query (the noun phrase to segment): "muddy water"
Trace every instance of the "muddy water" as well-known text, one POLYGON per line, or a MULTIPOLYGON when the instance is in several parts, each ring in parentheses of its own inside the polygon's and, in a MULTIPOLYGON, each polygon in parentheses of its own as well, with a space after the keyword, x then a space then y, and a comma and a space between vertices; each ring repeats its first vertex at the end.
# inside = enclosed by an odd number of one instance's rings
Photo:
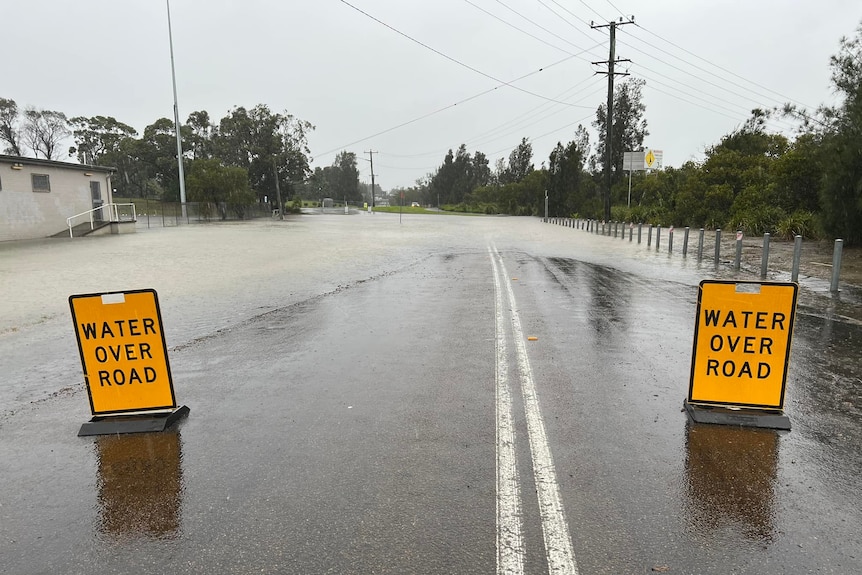
POLYGON ((58 393, 81 389, 82 376, 68 304, 69 295, 150 288, 158 292, 168 347, 174 348, 227 329, 249 318, 379 275, 398 270, 434 253, 485 250, 490 241, 503 250, 524 251, 540 255, 568 257, 693 286, 701 279, 728 273, 714 270, 711 262, 701 262, 647 250, 645 246, 540 222, 537 218, 406 216, 363 213, 355 215, 305 215, 282 221, 264 220, 162 227, 139 220, 137 233, 129 235, 0 243, 0 368, 3 374, 0 389, 0 414, 13 412, 30 403, 58 393))

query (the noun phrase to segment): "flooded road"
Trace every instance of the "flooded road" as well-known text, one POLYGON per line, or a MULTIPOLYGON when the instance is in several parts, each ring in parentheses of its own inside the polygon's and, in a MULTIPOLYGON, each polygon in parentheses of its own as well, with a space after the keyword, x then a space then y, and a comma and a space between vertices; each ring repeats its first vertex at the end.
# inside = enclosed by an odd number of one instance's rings
POLYGON ((680 408, 687 393, 698 281, 713 277, 712 265, 648 254, 626 243, 521 218, 473 218, 363 214, 146 230, 129 236, 0 244, 0 362, 0 562, 7 573, 240 573, 758 573, 862 573, 862 371, 858 359, 862 326, 829 313, 829 301, 806 296, 797 314, 786 405, 794 430, 786 432, 691 424, 680 408), (143 288, 158 290, 178 402, 192 408, 189 418, 167 433, 77 438, 77 429, 90 417, 67 299, 72 294, 143 288))

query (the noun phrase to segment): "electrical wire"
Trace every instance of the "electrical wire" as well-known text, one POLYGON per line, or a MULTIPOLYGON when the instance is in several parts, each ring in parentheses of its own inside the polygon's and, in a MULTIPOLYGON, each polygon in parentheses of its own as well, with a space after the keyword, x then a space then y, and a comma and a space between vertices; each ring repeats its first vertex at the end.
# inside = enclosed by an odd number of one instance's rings
MULTIPOLYGON (((458 60, 422 42, 399 30, 357 7, 346 0, 339 0, 340 2, 398 34, 407 39, 462 67, 482 76, 511 88, 527 94, 544 100, 553 101, 552 99, 542 95, 501 80, 474 67, 458 60)), ((563 104, 563 102, 555 102, 563 104)))
MULTIPOLYGON (((544 39, 529 32, 503 19, 489 11, 476 4, 470 0, 463 0, 467 3, 489 16, 521 32, 526 35, 562 52, 572 54, 567 49, 561 48, 549 42, 544 39)), ((570 42, 566 41, 569 44, 579 49, 581 49, 570 42)), ((590 61, 585 58, 580 58, 588 62, 590 61)))
MULTIPOLYGON (((584 34, 587 35, 585 31, 580 29, 549 6, 542 0, 537 0, 539 4, 540 4, 564 22, 584 34)), ((554 0, 550 0, 561 9, 583 24, 587 27, 591 27, 591 23, 587 21, 554 0)))
MULTIPOLYGON (((530 139, 531 143, 548 136, 559 132, 570 127, 583 122, 592 116, 592 114, 584 117, 571 123, 565 125, 530 139)), ((498 154, 513 149, 511 148, 506 148, 493 152, 487 155, 488 159, 498 154)))
POLYGON ((349 147, 376 137, 393 131, 435 115, 442 112, 495 91, 502 86, 517 82, 526 78, 532 76, 564 62, 571 60, 575 56, 568 56, 549 65, 548 65, 523 75, 513 80, 509 83, 503 83, 463 99, 444 107, 425 114, 365 137, 316 155, 311 159, 316 159, 334 152, 342 150, 349 147))
POLYGON ((596 10, 588 4, 583 0, 578 1, 590 10, 599 17, 602 21, 606 21, 602 15, 596 10))
POLYGON ((625 13, 623 12, 615 5, 610 1, 612 0, 606 0, 606 2, 620 15, 625 17, 625 13))
MULTIPOLYGON (((517 121, 530 116, 535 112, 543 108, 554 105, 546 102, 539 105, 509 120, 475 136, 463 140, 463 143, 476 142, 483 139, 487 136, 506 128, 522 123, 517 121)), ((445 154, 446 150, 441 150, 437 150, 419 154, 407 155, 402 155, 380 152, 381 154, 394 157, 407 158, 434 156, 445 154)), ((555 98, 562 98, 586 82, 599 79, 595 76, 590 76, 572 86, 555 96, 555 98)), ((545 116, 538 121, 546 119, 552 115, 557 114, 555 113, 545 116)), ((572 94, 572 96, 590 87, 587 87, 572 94)), ((581 100, 593 95, 593 92, 581 100)), ((500 138, 495 138, 488 141, 494 141, 500 138)), ((474 147, 480 144, 475 144, 470 147, 474 147)))
POLYGON ((541 25, 519 12, 500 0, 494 0, 499 4, 513 13, 547 33, 563 41, 579 50, 586 52, 588 50, 584 50, 580 47, 541 25))
MULTIPOLYGON (((703 67, 688 61, 641 38, 633 35, 629 34, 630 37, 643 43, 652 48, 670 56, 698 70, 702 71, 715 77, 719 77, 715 73, 703 67)), ((779 101, 775 98, 764 94, 726 78, 721 78, 721 80, 739 88, 749 91, 754 94, 768 100, 779 101)), ((621 41, 624 44, 644 54, 651 55, 644 51, 621 41)), ((772 92, 770 89, 750 81, 742 79, 765 90, 772 92)), ((807 109, 810 107, 800 103, 794 102, 807 109)), ((786 100, 790 99, 774 92, 786 100)), ((710 64, 718 68, 724 70, 724 69, 714 64, 710 64)), ((738 76, 731 72, 727 71, 729 73, 738 76)), ((668 65, 666 62, 662 62, 668 65)))
POLYGON ((671 41, 664 38, 641 25, 636 23, 635 25, 646 32, 684 52, 723 71, 760 88, 768 91, 779 96, 786 101, 794 103, 808 109, 812 109, 812 107, 794 100, 778 92, 735 73, 698 55, 671 41))
MULTIPOLYGON (((682 82, 676 79, 661 73, 646 66, 639 64, 638 66, 650 72, 673 82, 701 92, 707 97, 714 99, 731 106, 740 106, 740 104, 735 104, 703 90, 700 90, 690 84, 682 82)), ((762 102, 754 99, 743 96, 746 99, 758 106, 762 106, 762 102)), ((669 88, 685 93, 685 91, 676 87, 664 84, 669 88)), ((688 93, 690 97, 701 98, 704 96, 698 96, 688 93)), ((792 126, 789 122, 785 122, 787 126, 792 128, 792 126)), ((657 80, 651 80, 661 84, 663 84, 657 80)), ((642 76, 646 79, 646 75, 640 74, 642 76)), ((730 93, 737 95, 736 93, 731 91, 730 93)), ((717 105, 711 102, 710 102, 711 105, 717 105)))

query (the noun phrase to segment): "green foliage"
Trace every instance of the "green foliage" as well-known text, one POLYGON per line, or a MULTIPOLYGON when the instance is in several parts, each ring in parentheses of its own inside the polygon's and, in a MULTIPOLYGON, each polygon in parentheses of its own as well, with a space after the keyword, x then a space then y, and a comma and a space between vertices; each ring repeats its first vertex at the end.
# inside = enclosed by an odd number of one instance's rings
POLYGON ((787 216, 778 222, 775 227, 775 235, 780 238, 789 240, 794 239, 795 235, 800 235, 806 239, 819 240, 822 236, 820 222, 815 214, 809 211, 799 210, 787 216))
POLYGON ((759 206, 737 211, 733 216, 726 224, 723 228, 734 230, 742 230, 746 235, 753 236, 760 236, 766 233, 774 233, 779 223, 786 218, 786 214, 780 207, 767 205, 759 205, 759 206))
POLYGON ((254 196, 248 188, 248 174, 243 168, 232 166, 223 166, 218 159, 200 159, 191 162, 187 180, 189 201, 201 203, 201 214, 208 218, 218 211, 222 219, 226 219, 226 212, 227 206, 234 206, 234 210, 238 217, 242 217, 243 213, 237 213, 238 206, 244 206, 254 202, 254 196))
POLYGON ((843 238, 848 246, 862 244, 862 25, 860 25, 854 38, 841 40, 839 53, 831 57, 832 79, 837 91, 844 97, 843 104, 836 108, 823 110, 823 116, 829 123, 823 135, 824 151, 824 178, 820 196, 826 230, 832 235, 843 238))
MULTIPOLYGON (((623 168, 624 151, 642 150, 644 139, 649 133, 647 129, 647 122, 644 116, 646 109, 643 99, 643 88, 646 82, 641 79, 631 79, 617 86, 614 93, 612 126, 611 163, 613 184, 620 181, 624 173, 623 168)), ((595 162, 600 172, 604 172, 607 161, 605 144, 607 128, 607 105, 602 103, 597 110, 595 120, 593 124, 599 135, 596 151, 595 162)))

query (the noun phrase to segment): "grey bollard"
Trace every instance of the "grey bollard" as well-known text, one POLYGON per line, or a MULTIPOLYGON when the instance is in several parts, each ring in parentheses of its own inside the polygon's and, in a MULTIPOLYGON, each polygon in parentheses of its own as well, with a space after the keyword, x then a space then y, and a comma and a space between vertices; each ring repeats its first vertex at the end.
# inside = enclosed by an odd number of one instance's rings
POLYGON ((629 238, 630 244, 633 240, 633 236, 634 228, 633 221, 629 226, 629 238))
POLYGON ((656 231, 656 251, 658 251, 660 246, 661 226, 657 226, 656 231))
POLYGON ((801 235, 796 235, 794 239, 794 251, 792 268, 791 281, 796 282, 798 281, 800 262, 801 257, 802 239, 803 239, 801 235))
POLYGON ((702 261, 703 257, 704 237, 704 232, 705 232, 704 228, 699 228, 699 234, 698 245, 697 256, 698 262, 702 261))
POLYGON ((739 271, 740 269, 742 248, 742 232, 737 230, 736 249, 734 264, 734 270, 739 271))
POLYGON ((770 247, 770 234, 765 232, 763 240, 763 245, 761 267, 761 279, 765 279, 767 275, 768 262, 770 247))
POLYGON ((643 223, 639 222, 638 227, 638 244, 641 244, 642 238, 642 224, 643 223))
POLYGON ((832 278, 830 291, 836 294, 839 290, 839 281, 843 248, 843 239, 836 239, 834 247, 832 278))
POLYGON ((672 226, 669 230, 668 239, 668 253, 672 255, 673 249, 673 245, 674 229, 672 226))
POLYGON ((618 222, 616 221, 614 221, 613 232, 613 237, 616 238, 618 234, 618 222))
POLYGON ((647 248, 651 247, 652 239, 652 224, 648 224, 648 229, 647 248))
POLYGON ((685 227, 684 236, 683 250, 682 253, 683 257, 687 257, 687 248, 689 240, 690 228, 691 227, 685 227))
POLYGON ((717 228, 715 231, 715 249, 714 262, 715 268, 718 268, 720 260, 720 249, 721 233, 721 229, 717 228))

